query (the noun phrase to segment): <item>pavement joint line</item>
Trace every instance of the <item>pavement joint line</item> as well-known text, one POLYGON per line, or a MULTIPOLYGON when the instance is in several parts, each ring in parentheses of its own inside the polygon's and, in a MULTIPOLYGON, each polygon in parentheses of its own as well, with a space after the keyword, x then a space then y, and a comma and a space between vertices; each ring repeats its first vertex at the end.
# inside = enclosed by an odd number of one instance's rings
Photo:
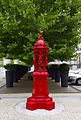
POLYGON ((81 93, 81 90, 78 89, 73 86, 69 86, 71 87, 81 93))
POLYGON ((81 95, 77 96, 76 95, 74 96, 52 96, 50 97, 57 98, 81 98, 81 95))
MULTIPOLYGON (((22 99, 27 98, 30 96, 0 96, 0 99, 11 99, 24 98, 22 99)), ((55 95, 51 95, 52 98, 80 98, 81 100, 81 95, 76 96, 78 95, 71 96, 69 96, 59 95, 60 96, 55 95)))
POLYGON ((6 84, 5 84, 1 86, 0 89, 4 87, 6 84))
POLYGON ((12 96, 13 97, 8 96, 6 97, 2 96, 4 97, 0 97, 0 99, 11 99, 15 98, 13 99, 22 98, 28 98, 30 96, 25 96, 21 97, 20 95, 20 97, 16 96, 18 97, 12 96))

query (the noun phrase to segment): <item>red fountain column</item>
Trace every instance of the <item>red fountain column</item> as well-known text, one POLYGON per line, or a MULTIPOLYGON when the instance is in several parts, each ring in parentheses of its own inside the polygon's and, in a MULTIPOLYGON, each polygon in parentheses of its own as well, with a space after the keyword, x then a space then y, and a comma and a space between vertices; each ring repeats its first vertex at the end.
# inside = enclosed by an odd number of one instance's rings
POLYGON ((42 34, 41 32, 36 43, 35 44, 33 49, 34 51, 33 63, 34 65, 34 71, 32 75, 34 82, 33 80, 33 85, 32 96, 27 99, 26 105, 26 109, 32 110, 39 109, 43 109, 50 110, 55 109, 55 102, 53 102, 52 98, 48 96, 49 92, 48 91, 48 74, 46 69, 47 63, 48 65, 48 60, 47 56, 48 48, 46 45, 45 41, 43 39, 42 34))

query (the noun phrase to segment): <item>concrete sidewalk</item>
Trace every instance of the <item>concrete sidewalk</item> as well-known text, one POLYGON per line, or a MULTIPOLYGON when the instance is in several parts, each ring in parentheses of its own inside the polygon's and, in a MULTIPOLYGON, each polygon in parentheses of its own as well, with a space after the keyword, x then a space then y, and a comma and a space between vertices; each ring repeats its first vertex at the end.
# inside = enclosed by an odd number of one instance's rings
MULTIPOLYGON (((29 93, 25 94, 27 93, 22 93, 24 94, 0 94, 0 120, 81 120, 81 93, 76 93, 72 94, 74 93, 66 94, 50 94, 50 96, 54 99, 55 103, 57 102, 63 105, 64 106, 64 110, 60 113, 58 114, 50 115, 50 111, 46 113, 48 114, 43 116, 42 112, 44 112, 47 110, 39 110, 42 111, 40 115, 40 116, 36 114, 26 115, 22 113, 20 113, 17 111, 16 110, 17 103, 18 104, 22 102, 26 102, 28 97, 32 95, 29 93)), ((33 111, 32 112, 33 114, 33 111)))

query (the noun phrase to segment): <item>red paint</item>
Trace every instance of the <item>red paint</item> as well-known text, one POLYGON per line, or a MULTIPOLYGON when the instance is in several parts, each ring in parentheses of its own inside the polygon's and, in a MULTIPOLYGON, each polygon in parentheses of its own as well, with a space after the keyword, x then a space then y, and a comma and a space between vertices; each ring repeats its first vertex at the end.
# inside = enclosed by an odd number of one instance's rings
POLYGON ((53 102, 52 98, 48 96, 49 92, 48 91, 48 74, 46 69, 47 63, 48 65, 48 60, 47 56, 48 48, 46 45, 45 41, 43 40, 42 33, 40 33, 40 34, 37 41, 34 46, 33 51, 34 49, 34 54, 33 61, 34 67, 34 71, 32 75, 33 79, 33 85, 32 96, 27 99, 26 105, 26 109, 32 110, 39 109, 43 109, 50 110, 55 109, 55 102, 53 102))

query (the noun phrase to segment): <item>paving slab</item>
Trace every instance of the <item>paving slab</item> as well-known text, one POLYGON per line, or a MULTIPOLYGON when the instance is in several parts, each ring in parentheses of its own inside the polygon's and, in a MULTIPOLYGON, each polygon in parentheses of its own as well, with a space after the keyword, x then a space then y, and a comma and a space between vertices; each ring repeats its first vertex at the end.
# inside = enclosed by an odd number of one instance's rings
MULTIPOLYGON (((6 85, 1 88, 0 90, 0 94, 5 94, 9 93, 7 94, 18 93, 31 93, 32 92, 33 80, 22 79, 17 82, 19 83, 14 83, 14 87, 7 88, 6 85)), ((69 84, 68 87, 61 87, 60 83, 54 83, 56 82, 49 79, 48 82, 48 86, 50 94, 51 93, 77 93, 81 91, 76 90, 78 89, 72 88, 69 84)))
MULTIPOLYGON (((31 93, 32 92, 33 80, 28 79, 28 74, 26 74, 20 79, 22 80, 18 80, 18 83, 15 83, 14 81, 13 87, 7 88, 6 85, 6 78, 4 76, 4 72, 0 72, 0 94, 5 94, 9 93, 7 94, 18 93, 31 93)), ((49 77, 48 80, 48 84, 49 92, 52 93, 77 93, 81 92, 81 88, 80 90, 81 86, 77 86, 77 90, 74 86, 73 88, 72 85, 68 85, 68 87, 61 87, 61 83, 55 82, 55 81, 50 79, 49 77)))

